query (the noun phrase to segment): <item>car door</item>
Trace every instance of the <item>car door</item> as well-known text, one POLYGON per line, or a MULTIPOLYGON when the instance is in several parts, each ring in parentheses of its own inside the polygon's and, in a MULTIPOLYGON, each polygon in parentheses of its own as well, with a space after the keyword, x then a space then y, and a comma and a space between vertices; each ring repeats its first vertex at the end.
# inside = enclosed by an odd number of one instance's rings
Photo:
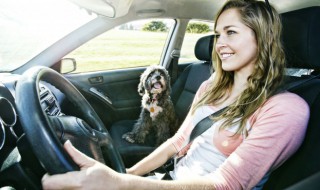
POLYGON ((174 19, 166 19, 154 20, 144 20, 127 23, 106 32, 88 42, 64 57, 61 63, 61 73, 69 71, 64 61, 68 61, 72 60, 76 66, 75 70, 65 75, 82 93, 94 108, 107 127, 112 123, 119 120, 130 119, 137 119, 140 112, 141 98, 137 91, 140 76, 147 66, 159 64, 163 51, 167 42, 167 38, 169 34, 169 29, 174 23, 174 19), (158 31, 151 31, 148 27, 148 25, 162 24, 158 31))

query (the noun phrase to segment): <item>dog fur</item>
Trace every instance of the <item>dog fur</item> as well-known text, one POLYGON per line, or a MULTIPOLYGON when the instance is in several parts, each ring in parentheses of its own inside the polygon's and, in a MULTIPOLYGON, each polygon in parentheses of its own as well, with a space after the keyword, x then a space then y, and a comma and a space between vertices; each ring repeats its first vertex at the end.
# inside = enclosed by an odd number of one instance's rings
POLYGON ((169 74, 165 68, 161 66, 149 66, 143 73, 140 78, 140 82, 138 86, 138 91, 142 98, 142 109, 139 118, 135 124, 132 131, 125 134, 121 137, 131 143, 147 144, 150 145, 157 146, 161 144, 174 134, 177 130, 179 126, 179 122, 176 115, 173 104, 170 97, 171 90, 169 74), (151 142, 146 139, 154 139, 151 142))

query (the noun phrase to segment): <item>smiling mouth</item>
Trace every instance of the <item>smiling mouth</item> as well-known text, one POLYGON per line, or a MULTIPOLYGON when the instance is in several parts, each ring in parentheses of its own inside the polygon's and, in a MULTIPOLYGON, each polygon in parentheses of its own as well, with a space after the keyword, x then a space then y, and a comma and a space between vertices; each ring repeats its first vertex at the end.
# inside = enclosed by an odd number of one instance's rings
POLYGON ((233 53, 222 53, 224 54, 220 54, 221 59, 226 59, 234 55, 233 53))

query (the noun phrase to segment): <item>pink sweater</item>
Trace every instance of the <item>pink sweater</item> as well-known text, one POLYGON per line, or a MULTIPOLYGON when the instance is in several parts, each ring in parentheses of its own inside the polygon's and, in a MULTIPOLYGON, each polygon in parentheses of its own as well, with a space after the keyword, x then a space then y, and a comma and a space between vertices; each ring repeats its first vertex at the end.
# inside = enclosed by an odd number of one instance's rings
MULTIPOLYGON (((215 146, 220 152, 228 157, 220 167, 216 171, 212 171, 212 180, 214 181, 216 189, 253 189, 268 171, 272 171, 278 167, 294 153, 300 146, 304 138, 309 116, 309 108, 306 102, 301 98, 293 93, 285 92, 272 97, 251 116, 248 121, 251 128, 247 137, 243 140, 242 136, 238 135, 238 140, 235 140, 234 137, 230 137, 230 133, 223 131, 214 137, 213 141, 215 146), (233 143, 228 146, 223 146, 223 141, 229 138, 233 143)), ((194 127, 192 120, 192 115, 189 113, 184 122, 177 133, 171 139, 177 151, 181 150, 189 140, 190 133, 194 127)), ((196 101, 207 86, 208 81, 205 81, 200 87, 195 97, 196 101)))

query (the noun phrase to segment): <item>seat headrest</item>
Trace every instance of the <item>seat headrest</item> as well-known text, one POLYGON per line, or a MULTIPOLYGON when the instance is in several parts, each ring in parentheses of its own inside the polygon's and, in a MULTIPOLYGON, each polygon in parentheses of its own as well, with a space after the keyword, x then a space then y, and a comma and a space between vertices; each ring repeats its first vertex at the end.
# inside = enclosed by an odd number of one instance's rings
POLYGON ((283 32, 282 36, 287 60, 287 67, 290 68, 320 69, 320 7, 310 7, 282 14, 283 32))
POLYGON ((197 59, 204 61, 211 61, 213 47, 213 43, 214 35, 208 35, 210 36, 205 36, 200 38, 197 42, 195 46, 194 52, 197 59))

